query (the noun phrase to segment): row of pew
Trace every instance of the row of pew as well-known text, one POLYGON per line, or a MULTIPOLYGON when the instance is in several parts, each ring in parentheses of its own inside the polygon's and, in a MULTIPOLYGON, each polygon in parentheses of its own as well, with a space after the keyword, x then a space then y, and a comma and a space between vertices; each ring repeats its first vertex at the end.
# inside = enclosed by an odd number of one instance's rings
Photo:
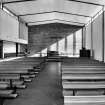
POLYGON ((62 74, 62 81, 63 91, 64 101, 64 105, 105 105, 105 63, 97 61, 97 60, 90 59, 84 58, 67 58, 62 60, 62 64, 61 68, 62 74))
POLYGON ((43 66, 44 62, 44 58, 41 58, 37 57, 39 58, 30 57, 26 57, 24 58, 17 59, 7 62, 9 61, 1 62, 0 63, 0 105, 4 105, 3 104, 5 101, 5 99, 13 99, 19 96, 18 92, 17 94, 17 89, 25 89, 27 87, 26 83, 29 82, 30 82, 34 79, 33 78, 37 76, 43 66))

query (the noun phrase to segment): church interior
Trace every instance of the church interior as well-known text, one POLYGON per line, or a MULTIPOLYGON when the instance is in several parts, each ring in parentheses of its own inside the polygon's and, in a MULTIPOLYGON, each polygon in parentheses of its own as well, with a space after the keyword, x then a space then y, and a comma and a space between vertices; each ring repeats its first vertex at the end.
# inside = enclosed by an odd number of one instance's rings
POLYGON ((0 0, 0 105, 105 105, 105 0, 43 0, 0 0))

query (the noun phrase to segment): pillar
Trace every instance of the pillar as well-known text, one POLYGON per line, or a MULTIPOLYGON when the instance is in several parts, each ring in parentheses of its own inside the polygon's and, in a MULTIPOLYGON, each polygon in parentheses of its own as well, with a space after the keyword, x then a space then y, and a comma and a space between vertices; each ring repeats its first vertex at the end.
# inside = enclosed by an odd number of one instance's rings
POLYGON ((4 41, 0 40, 0 58, 3 58, 3 42, 4 41))
POLYGON ((18 43, 16 43, 16 58, 18 55, 18 43))
POLYGON ((73 55, 75 55, 76 47, 76 33, 73 33, 73 55))

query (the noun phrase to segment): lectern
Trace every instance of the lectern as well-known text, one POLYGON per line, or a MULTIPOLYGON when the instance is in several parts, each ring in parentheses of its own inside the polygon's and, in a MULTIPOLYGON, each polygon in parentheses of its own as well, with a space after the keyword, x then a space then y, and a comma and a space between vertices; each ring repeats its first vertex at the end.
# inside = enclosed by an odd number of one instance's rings
POLYGON ((80 57, 85 57, 90 58, 90 50, 83 48, 80 50, 80 57))

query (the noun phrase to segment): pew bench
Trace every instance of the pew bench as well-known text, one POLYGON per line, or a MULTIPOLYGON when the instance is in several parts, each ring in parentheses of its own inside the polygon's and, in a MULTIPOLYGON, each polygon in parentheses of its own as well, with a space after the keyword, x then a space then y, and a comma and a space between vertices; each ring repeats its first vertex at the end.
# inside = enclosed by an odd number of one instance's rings
POLYGON ((9 80, 11 81, 0 81, 0 89, 15 88, 16 86, 16 88, 21 89, 25 89, 26 87, 26 86, 23 81, 17 81, 19 82, 15 81, 9 80))
POLYGON ((18 71, 28 73, 29 72, 33 72, 31 71, 36 72, 40 72, 40 68, 35 66, 36 67, 32 67, 20 66, 9 66, 11 67, 7 66, 2 66, 4 67, 0 67, 0 69, 1 73, 4 69, 5 70, 15 71, 20 72, 18 71))
POLYGON ((95 74, 91 74, 85 73, 87 74, 62 74, 62 80, 105 80, 105 74, 97 74, 93 75, 95 74))
POLYGON ((64 96, 64 105, 105 105, 105 95, 99 95, 97 96, 64 96))
MULTIPOLYGON (((75 82, 77 83, 73 82, 75 83, 71 82, 73 83, 68 82, 64 82, 63 85, 63 89, 69 91, 73 90, 71 91, 73 91, 73 96, 75 96, 77 91, 80 90, 84 91, 85 92, 84 90, 89 90, 87 91, 91 90, 91 93, 93 89, 93 91, 96 90, 103 90, 103 94, 105 94, 105 84, 101 83, 97 83, 93 82, 95 83, 92 82, 88 83, 90 82, 86 83, 84 83, 80 82, 82 83, 79 83, 75 82)), ((85 94, 85 93, 84 92, 84 94, 85 94)))
POLYGON ((84 83, 80 82, 82 83, 75 82, 77 83, 73 82, 75 83, 71 82, 72 83, 68 82, 64 82, 63 85, 63 89, 75 89, 76 90, 81 89, 79 90, 84 89, 105 89, 105 84, 101 83, 97 83, 93 82, 95 83, 91 82, 90 83, 88 82, 89 83, 82 82, 84 83))
POLYGON ((0 80, 20 80, 20 78, 21 78, 19 74, 0 74, 0 80))
POLYGON ((15 90, 0 90, 0 98, 5 98, 3 99, 8 98, 15 98, 19 95, 13 91, 15 90))
POLYGON ((8 84, 4 83, 0 83, 0 90, 5 89, 7 89, 11 86, 8 84))
POLYGON ((31 69, 30 70, 24 69, 15 69, 11 68, 13 69, 4 69, 0 70, 0 75, 5 74, 10 74, 8 75, 15 74, 20 74, 21 77, 25 78, 29 78, 32 77, 30 78, 35 77, 36 71, 35 71, 31 69))
POLYGON ((105 70, 105 67, 96 67, 98 66, 94 67, 89 67, 91 66, 85 67, 77 67, 73 66, 75 67, 62 67, 62 70, 105 70))
POLYGON ((26 88, 26 85, 20 84, 19 83, 19 82, 18 83, 18 84, 15 82, 13 81, 17 81, 21 80, 20 81, 27 82, 31 82, 33 80, 31 79, 32 77, 30 79, 30 75, 26 75, 18 74, 14 73, 16 74, 12 74, 8 73, 9 74, 3 73, 5 74, 0 74, 0 80, 3 81, 10 81, 8 83, 10 84, 10 88, 16 87, 17 88, 26 88))
POLYGON ((26 74, 30 72, 26 69, 13 69, 15 68, 9 69, 11 68, 7 69, 8 68, 1 69, 0 67, 0 74, 8 74, 6 73, 11 74, 26 74))
POLYGON ((79 69, 78 71, 78 69, 72 70, 63 70, 62 68, 62 74, 86 74, 84 73, 90 74, 88 73, 93 74, 105 74, 105 70, 83 70, 79 69))

